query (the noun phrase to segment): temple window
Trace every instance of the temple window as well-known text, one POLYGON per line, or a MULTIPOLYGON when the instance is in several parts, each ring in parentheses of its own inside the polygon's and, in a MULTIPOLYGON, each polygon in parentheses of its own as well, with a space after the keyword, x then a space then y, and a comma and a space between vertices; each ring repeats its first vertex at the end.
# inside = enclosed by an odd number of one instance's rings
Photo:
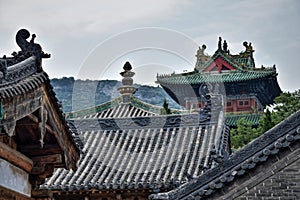
POLYGON ((232 106, 231 101, 229 101, 226 103, 227 107, 231 107, 232 106))
POLYGON ((239 107, 242 107, 249 106, 249 100, 239 100, 238 103, 239 107))

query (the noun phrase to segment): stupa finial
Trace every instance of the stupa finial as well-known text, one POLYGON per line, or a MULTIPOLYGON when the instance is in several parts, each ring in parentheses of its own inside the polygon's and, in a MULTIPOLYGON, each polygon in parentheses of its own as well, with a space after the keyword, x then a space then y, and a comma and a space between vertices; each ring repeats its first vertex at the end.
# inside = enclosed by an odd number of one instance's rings
POLYGON ((123 77, 122 82, 122 86, 118 88, 118 91, 121 93, 122 97, 122 102, 125 103, 129 103, 130 101, 131 96, 135 93, 136 89, 137 88, 133 87, 133 81, 132 77, 136 74, 135 73, 131 71, 132 67, 130 63, 127 61, 124 65, 123 67, 124 71, 119 74, 123 77))
POLYGON ((131 63, 130 65, 129 61, 126 61, 126 62, 123 67, 124 70, 126 71, 130 71, 132 68, 131 63))

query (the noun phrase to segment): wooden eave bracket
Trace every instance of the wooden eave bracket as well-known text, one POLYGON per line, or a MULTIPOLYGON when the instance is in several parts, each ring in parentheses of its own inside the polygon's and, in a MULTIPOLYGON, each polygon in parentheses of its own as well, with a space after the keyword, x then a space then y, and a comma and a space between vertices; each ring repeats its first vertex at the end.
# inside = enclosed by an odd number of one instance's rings
POLYGON ((38 185, 43 183, 45 179, 49 177, 53 174, 54 168, 57 168, 64 167, 62 155, 60 154, 53 154, 55 155, 40 156, 34 157, 32 158, 34 165, 31 171, 32 182, 34 185, 38 185))

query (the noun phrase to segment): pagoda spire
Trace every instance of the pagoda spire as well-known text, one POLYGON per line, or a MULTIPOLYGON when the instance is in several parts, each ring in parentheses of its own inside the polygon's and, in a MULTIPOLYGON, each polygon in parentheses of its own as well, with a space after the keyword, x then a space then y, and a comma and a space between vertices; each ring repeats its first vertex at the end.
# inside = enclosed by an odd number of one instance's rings
POLYGON ((136 92, 136 88, 133 85, 133 81, 132 77, 136 74, 135 73, 131 71, 132 67, 130 63, 127 61, 124 65, 123 67, 124 71, 119 74, 123 77, 122 82, 122 86, 118 88, 118 90, 122 96, 122 103, 129 103, 130 101, 131 96, 136 92))

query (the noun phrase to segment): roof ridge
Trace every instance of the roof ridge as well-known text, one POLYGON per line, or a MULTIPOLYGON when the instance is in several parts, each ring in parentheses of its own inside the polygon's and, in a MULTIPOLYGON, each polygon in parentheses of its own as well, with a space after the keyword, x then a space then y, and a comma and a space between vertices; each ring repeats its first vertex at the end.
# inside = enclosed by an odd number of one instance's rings
MULTIPOLYGON (((92 107, 86 108, 81 110, 73 111, 66 113, 66 118, 72 119, 85 116, 94 114, 102 112, 111 108, 113 108, 122 104, 130 104, 135 107, 143 111, 152 115, 159 115, 161 110, 164 107, 160 106, 151 104, 144 101, 136 97, 132 96, 129 103, 122 103, 122 98, 121 96, 111 100, 92 107)), ((172 109, 173 113, 177 114, 181 113, 185 112, 177 109, 172 109)))
POLYGON ((140 99, 136 97, 132 96, 131 99, 130 103, 139 108, 148 112, 151 112, 154 114, 158 114, 160 113, 156 111, 160 111, 161 108, 164 108, 162 106, 154 105, 141 100, 142 99, 140 99), (153 111, 151 110, 155 111, 156 112, 152 112, 153 111), (144 104, 144 108, 143 106, 144 104), (150 108, 147 108, 148 107, 150 108), (154 109, 151 109, 152 108, 154 109))
POLYGON ((82 117, 88 115, 95 114, 99 112, 101 112, 110 108, 120 105, 121 101, 121 96, 113 99, 112 99, 109 101, 99 104, 98 105, 83 109, 75 111, 67 112, 66 114, 66 118, 73 118, 82 117))

